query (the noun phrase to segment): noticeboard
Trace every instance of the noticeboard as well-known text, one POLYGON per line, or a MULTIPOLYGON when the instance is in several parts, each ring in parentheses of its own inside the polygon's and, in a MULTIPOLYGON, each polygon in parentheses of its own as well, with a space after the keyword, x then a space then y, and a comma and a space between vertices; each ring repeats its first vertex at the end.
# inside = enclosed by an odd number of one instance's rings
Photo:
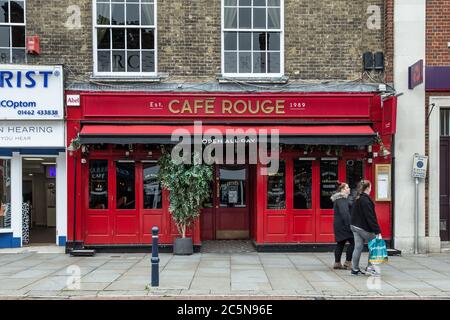
POLYGON ((375 201, 391 201, 391 164, 377 164, 375 168, 375 201))

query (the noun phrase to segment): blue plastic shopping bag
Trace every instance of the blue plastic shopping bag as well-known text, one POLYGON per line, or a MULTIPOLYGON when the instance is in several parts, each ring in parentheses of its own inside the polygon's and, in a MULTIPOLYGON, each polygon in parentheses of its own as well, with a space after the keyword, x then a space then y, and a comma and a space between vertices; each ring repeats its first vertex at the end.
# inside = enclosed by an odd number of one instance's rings
POLYGON ((387 262, 388 259, 388 255, 385 241, 383 239, 375 238, 368 243, 369 251, 369 262, 373 264, 379 264, 387 262))

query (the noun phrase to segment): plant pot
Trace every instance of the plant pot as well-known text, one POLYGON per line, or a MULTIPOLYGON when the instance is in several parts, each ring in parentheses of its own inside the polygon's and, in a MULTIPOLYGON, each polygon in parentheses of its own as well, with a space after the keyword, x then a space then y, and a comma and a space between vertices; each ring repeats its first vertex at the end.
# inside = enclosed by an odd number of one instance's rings
POLYGON ((193 253, 193 245, 192 238, 191 238, 185 237, 187 238, 176 238, 173 247, 173 254, 176 255, 192 255, 193 253))

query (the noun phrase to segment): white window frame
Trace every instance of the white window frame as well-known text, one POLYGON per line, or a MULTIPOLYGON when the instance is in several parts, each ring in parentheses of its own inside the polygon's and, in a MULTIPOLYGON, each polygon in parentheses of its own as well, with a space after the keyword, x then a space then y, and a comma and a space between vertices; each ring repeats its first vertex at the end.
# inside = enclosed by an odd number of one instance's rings
MULTIPOLYGON (((130 25, 125 25, 127 24, 117 26, 111 25, 97 25, 97 0, 92 0, 92 9, 93 15, 92 19, 93 49, 93 75, 99 77, 115 77, 119 78, 142 77, 156 77, 158 73, 158 49, 157 42, 158 44, 157 29, 157 0, 154 0, 154 26, 130 25), (107 72, 98 72, 97 37, 97 28, 116 28, 120 29, 139 28, 139 29, 154 28, 154 58, 155 72, 113 72, 115 71, 107 72)), ((124 4, 124 16, 126 20, 126 9, 127 1, 120 2, 113 0, 110 3, 120 4, 124 4)), ((139 4, 139 19, 141 19, 141 4, 146 3, 139 0, 139 2, 127 3, 129 4, 139 4)), ((140 35, 140 49, 133 49, 135 50, 139 50, 141 54, 141 60, 140 67, 142 70, 142 39, 140 35)), ((125 34, 125 56, 127 56, 127 35, 125 34)), ((112 37, 110 37, 111 46, 110 50, 112 55, 112 37)), ((111 58, 111 71, 112 69, 112 56, 111 58)), ((110 9, 110 18, 112 13, 110 9)), ((106 0, 103 2, 107 3, 106 0)))
POLYGON ((9 64, 13 64, 12 58, 13 58, 12 52, 13 48, 12 43, 12 29, 11 27, 18 26, 22 26, 25 28, 25 32, 24 47, 16 47, 13 49, 23 49, 23 50, 25 54, 24 56, 25 58, 24 62, 21 62, 18 64, 23 63, 27 63, 26 41, 26 15, 27 1, 23 0, 24 4, 24 22, 22 23, 11 23, 11 7, 10 3, 15 0, 9 0, 8 3, 8 14, 9 22, 7 23, 0 23, 0 26, 6 26, 10 27, 10 34, 9 33, 10 39, 10 46, 8 47, 0 47, 0 49, 4 50, 8 48, 10 56, 9 64))
MULTIPOLYGON (((235 78, 271 78, 282 77, 284 74, 284 0, 280 0, 280 29, 253 29, 253 10, 251 10, 251 14, 252 20, 250 29, 229 29, 225 30, 224 23, 224 16, 225 0, 221 0, 221 66, 222 76, 226 77, 235 78), (224 36, 225 32, 268 32, 266 33, 275 32, 280 32, 280 73, 225 73, 225 59, 224 36)), ((239 25, 239 12, 237 15, 237 28, 239 25)), ((252 41, 252 48, 251 52, 253 57, 253 38, 252 41)), ((237 66, 239 66, 239 56, 238 54, 237 66)), ((253 6, 247 7, 252 9, 256 7, 253 6)), ((267 8, 267 6, 263 8, 267 8)), ((267 26, 267 19, 266 24, 267 26)), ((266 61, 267 63, 267 56, 266 61)))

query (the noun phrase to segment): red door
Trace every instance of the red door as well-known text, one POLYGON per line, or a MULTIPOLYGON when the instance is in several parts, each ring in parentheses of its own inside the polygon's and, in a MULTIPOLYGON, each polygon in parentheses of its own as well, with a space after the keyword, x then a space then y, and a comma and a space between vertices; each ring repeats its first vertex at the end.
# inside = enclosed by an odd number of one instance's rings
POLYGON ((214 223, 215 225, 215 239, 249 239, 249 224, 248 169, 247 165, 220 165, 216 167, 216 182, 214 223))
POLYGON ((152 227, 157 226, 160 231, 160 242, 164 242, 168 241, 167 237, 168 233, 166 220, 168 203, 163 200, 168 198, 168 192, 162 189, 161 185, 157 179, 157 175, 160 169, 156 161, 141 161, 138 167, 138 181, 140 181, 140 187, 137 192, 141 194, 139 208, 140 208, 141 242, 145 244, 150 244, 152 241, 152 227))
POLYGON ((138 183, 137 174, 138 169, 141 168, 141 164, 131 160, 118 160, 113 162, 113 174, 112 185, 115 192, 112 198, 112 208, 111 212, 112 226, 112 239, 114 244, 139 244, 139 212, 138 207, 140 193, 135 191, 140 190, 142 184, 138 183))
POLYGON ((112 236, 112 221, 110 211, 112 207, 113 189, 111 184, 113 172, 112 163, 106 159, 91 159, 88 164, 88 170, 86 175, 84 175, 84 184, 89 186, 85 189, 84 214, 83 222, 85 235, 85 244, 109 244, 113 243, 112 236))

